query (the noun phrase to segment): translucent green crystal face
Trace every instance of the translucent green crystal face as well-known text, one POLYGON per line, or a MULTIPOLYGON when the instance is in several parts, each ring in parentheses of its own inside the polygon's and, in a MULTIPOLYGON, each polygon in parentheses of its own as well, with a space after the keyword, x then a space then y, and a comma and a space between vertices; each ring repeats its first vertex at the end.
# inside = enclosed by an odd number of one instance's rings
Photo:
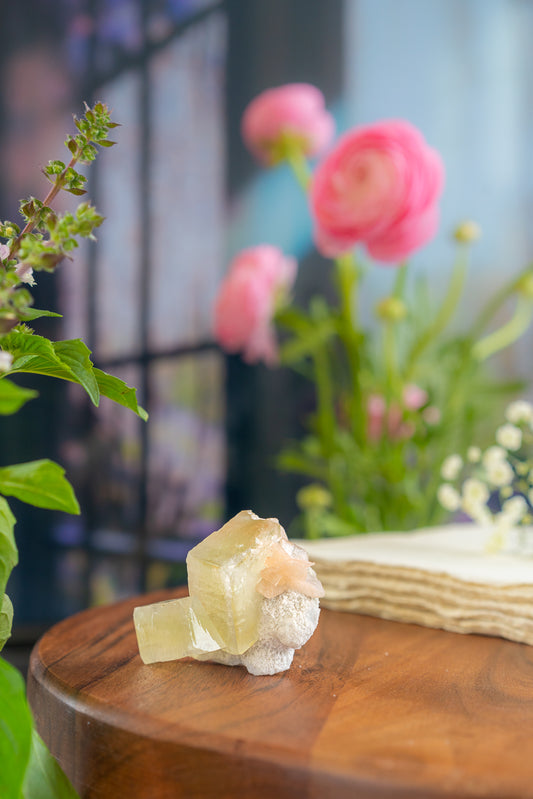
POLYGON ((258 637, 258 626, 262 597, 256 589, 260 573, 275 541, 286 540, 285 532, 276 520, 259 518, 249 511, 242 511, 219 530, 208 537, 189 552, 187 560, 189 587, 194 612, 201 623, 221 648, 232 654, 241 654, 256 642, 258 637))
POLYGON ((192 601, 190 597, 172 600, 138 607, 134 609, 134 619, 140 655, 144 663, 161 662, 214 651, 219 648, 197 617, 192 608, 192 601))

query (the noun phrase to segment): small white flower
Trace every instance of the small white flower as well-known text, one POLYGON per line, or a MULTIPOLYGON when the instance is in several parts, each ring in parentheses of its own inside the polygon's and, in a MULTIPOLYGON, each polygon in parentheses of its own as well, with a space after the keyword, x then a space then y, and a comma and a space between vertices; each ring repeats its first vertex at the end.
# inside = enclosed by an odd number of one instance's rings
POLYGON ((495 460, 486 465, 487 478, 492 485, 496 487, 501 487, 510 485, 513 481, 514 477, 514 473, 512 468, 506 460, 495 460))
POLYGON ((5 372, 10 370, 13 362, 13 358, 12 354, 6 351, 0 350, 0 372, 5 372))
POLYGON ((470 502, 485 504, 488 500, 490 495, 486 484, 475 478, 470 478, 464 481, 462 492, 463 498, 470 502))
POLYGON ((437 492, 437 498, 443 508, 451 512, 458 510, 461 504, 461 499, 459 493, 454 487, 447 483, 440 486, 437 492))
POLYGON ((463 465, 462 458, 457 454, 452 454, 445 459, 441 468, 441 476, 446 480, 453 480, 457 478, 463 465))
POLYGON ((519 495, 515 496, 503 503, 501 514, 504 520, 512 525, 519 523, 527 513, 528 509, 527 503, 524 497, 519 495))
POLYGON ((499 446, 491 446, 483 453, 482 458, 482 462, 487 469, 491 464, 499 462, 506 459, 507 454, 506 450, 499 446))
POLYGON ((481 457, 481 449, 476 446, 470 446, 467 451, 467 457, 468 461, 472 463, 476 463, 480 461, 481 457))
POLYGON ((15 272, 19 278, 20 281, 27 284, 31 286, 35 286, 35 281, 33 277, 33 271, 32 267, 28 264, 22 262, 17 265, 15 272))
POLYGON ((519 424, 522 422, 529 422, 533 421, 533 406, 531 403, 524 400, 517 400, 508 405, 505 412, 505 416, 508 421, 513 424, 519 424))
POLYGON ((513 424, 508 423, 498 428, 496 432, 496 440, 500 446, 504 447, 508 450, 514 451, 519 449, 522 443, 522 431, 513 424))
POLYGON ((483 503, 467 497, 462 500, 461 506, 463 511, 475 521, 480 524, 490 524, 492 521, 492 515, 485 505, 483 503))

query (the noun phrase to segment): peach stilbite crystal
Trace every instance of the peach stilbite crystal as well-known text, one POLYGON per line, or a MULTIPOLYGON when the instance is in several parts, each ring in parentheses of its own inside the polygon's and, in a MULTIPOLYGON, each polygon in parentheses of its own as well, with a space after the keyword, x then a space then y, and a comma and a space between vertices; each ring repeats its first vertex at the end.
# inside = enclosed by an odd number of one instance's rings
POLYGON ((141 657, 146 664, 189 656, 201 660, 213 660, 231 665, 243 664, 253 674, 268 674, 287 669, 290 665, 295 649, 303 645, 315 629, 319 614, 318 597, 323 595, 323 591, 304 550, 289 541, 283 528, 276 519, 261 519, 250 511, 242 511, 190 551, 187 560, 190 597, 135 608, 134 620, 141 657))

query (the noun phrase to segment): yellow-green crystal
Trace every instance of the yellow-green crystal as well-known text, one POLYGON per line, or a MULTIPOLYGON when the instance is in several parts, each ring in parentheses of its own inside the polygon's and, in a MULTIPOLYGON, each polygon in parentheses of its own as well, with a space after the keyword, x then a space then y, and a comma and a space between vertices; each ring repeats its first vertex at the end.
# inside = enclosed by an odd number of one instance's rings
POLYGON ((282 540, 285 535, 277 520, 259 518, 248 511, 242 511, 219 530, 213 533, 189 552, 187 559, 189 591, 193 599, 193 607, 205 623, 206 628, 222 649, 232 654, 241 654, 256 642, 258 637, 258 626, 262 597, 256 590, 259 575, 275 541, 282 540))
POLYGON ((141 659, 146 663, 167 661, 217 650, 219 646, 211 637, 193 610, 191 597, 187 597, 134 608, 134 620, 141 659))
POLYGON ((189 597, 135 608, 134 619, 141 657, 146 664, 190 656, 194 657, 220 649, 235 656, 245 652, 258 640, 258 628, 261 606, 263 598, 257 589, 259 575, 275 543, 287 539, 284 531, 276 519, 260 519, 250 511, 242 511, 220 529, 209 536, 190 551, 187 558, 189 597))

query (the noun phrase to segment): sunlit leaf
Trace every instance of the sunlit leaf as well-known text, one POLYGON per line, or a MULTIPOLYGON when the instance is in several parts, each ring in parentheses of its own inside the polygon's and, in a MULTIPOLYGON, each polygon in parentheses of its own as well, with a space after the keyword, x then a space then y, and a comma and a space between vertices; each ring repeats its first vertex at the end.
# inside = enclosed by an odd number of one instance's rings
POLYGON ((64 469, 56 463, 47 459, 43 459, 0 468, 0 492, 9 496, 13 496, 22 501, 35 506, 79 515, 80 510, 71 485, 65 477, 64 469))
POLYGON ((75 799, 79 796, 57 762, 52 756, 36 730, 33 729, 32 734, 30 755, 22 790, 22 799, 75 799))
POLYGON ((13 606, 7 594, 4 594, 0 606, 0 652, 10 636, 11 632, 13 617, 13 606))
POLYGON ((19 799, 24 777, 29 759, 31 747, 32 725, 31 713, 26 700, 24 682, 19 672, 0 657, 0 766, 0 796, 6 799, 19 799))
POLYGON ((15 543, 14 534, 14 528, 16 521, 5 498, 0 496, 0 594, 4 593, 8 578, 12 570, 18 561, 18 551, 15 543))

